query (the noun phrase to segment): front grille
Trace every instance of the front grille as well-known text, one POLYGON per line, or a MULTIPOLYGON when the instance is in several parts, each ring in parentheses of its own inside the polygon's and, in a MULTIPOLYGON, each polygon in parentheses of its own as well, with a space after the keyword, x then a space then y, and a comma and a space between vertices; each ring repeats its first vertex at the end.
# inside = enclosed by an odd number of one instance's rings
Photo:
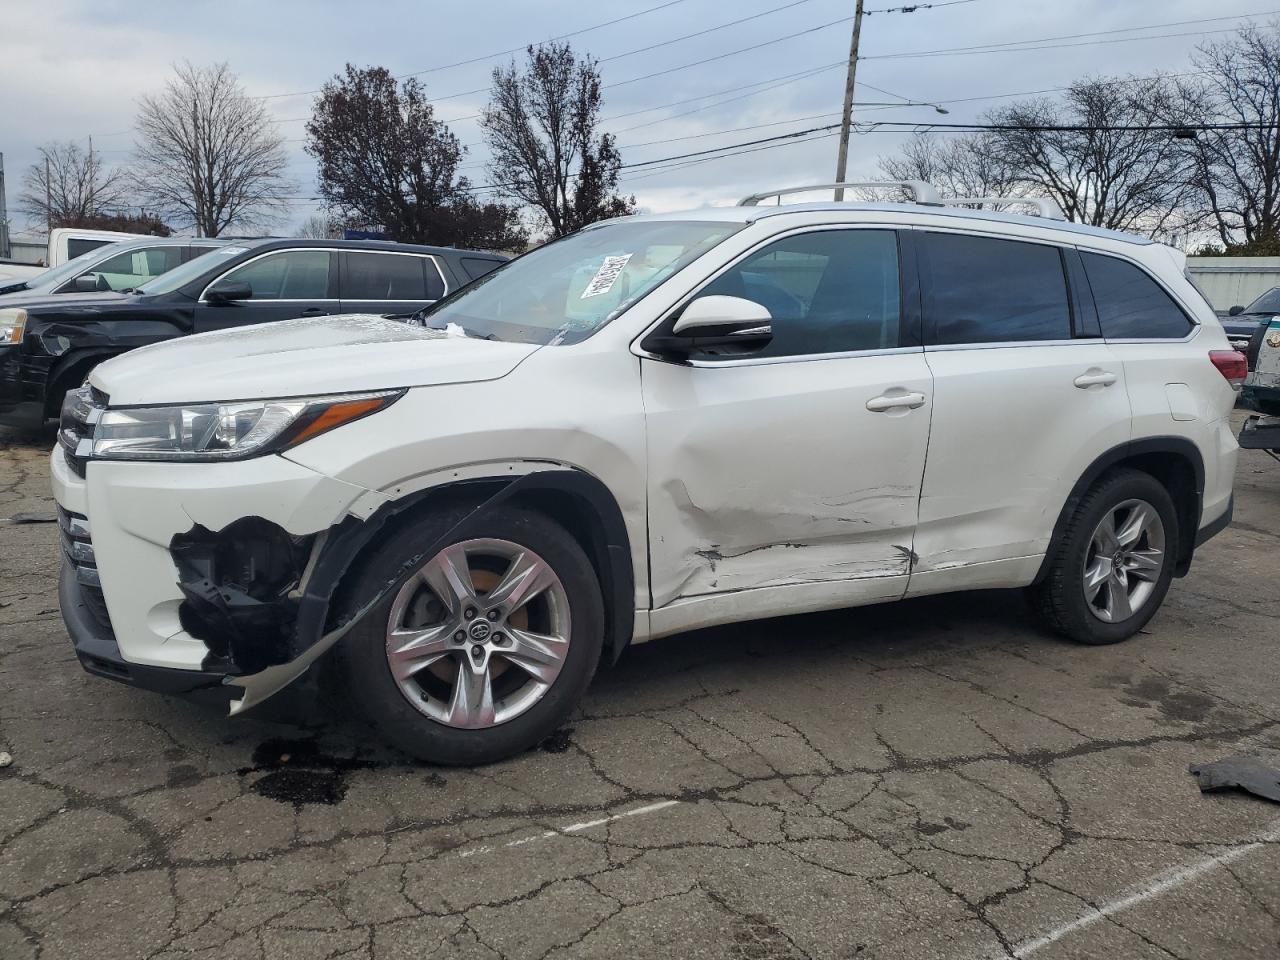
POLYGON ((111 633, 111 624, 102 589, 90 532, 88 519, 82 515, 70 512, 58 506, 58 515, 60 538, 66 561, 74 570, 83 602, 98 624, 111 633))
POLYGON ((78 389, 67 393, 61 412, 58 439, 68 466, 80 477, 84 477, 88 450, 98 421, 108 404, 108 397, 98 389, 86 384, 78 389))

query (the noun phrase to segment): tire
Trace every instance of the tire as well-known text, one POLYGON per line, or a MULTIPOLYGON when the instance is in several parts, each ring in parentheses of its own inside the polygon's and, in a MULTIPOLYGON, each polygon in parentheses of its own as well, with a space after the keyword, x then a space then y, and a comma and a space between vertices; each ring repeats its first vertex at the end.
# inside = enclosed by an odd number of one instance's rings
POLYGON ((1033 607, 1049 629, 1083 644, 1098 645, 1117 643, 1136 634, 1158 610, 1168 590, 1173 575, 1180 534, 1175 506, 1166 488, 1151 475, 1132 469, 1118 469, 1103 476, 1078 503, 1042 580, 1027 590, 1033 607), (1138 538, 1125 545, 1120 539, 1131 536, 1146 514, 1136 514, 1134 505, 1143 505, 1155 518, 1138 538), (1110 541, 1111 559, 1099 546, 1108 541, 1101 525, 1108 520, 1119 535, 1110 541), (1122 557, 1121 576, 1116 576, 1115 556, 1122 557), (1158 571, 1151 569, 1155 552, 1160 554, 1158 571))
MULTIPOLYGON (((394 746, 419 759, 437 764, 472 765, 494 762, 528 750, 556 730, 576 707, 596 671, 603 645, 604 611, 599 581, 583 549, 565 530, 539 513, 502 506, 466 526, 466 531, 432 557, 419 560, 415 574, 370 611, 337 646, 335 665, 351 706, 394 746), (471 601, 451 575, 469 570, 471 601), (511 602, 490 604, 500 593, 511 602)), ((466 510, 438 512, 396 534, 367 561, 357 575, 355 596, 374 594, 389 581, 398 580, 422 546, 449 531, 465 514, 466 510)))

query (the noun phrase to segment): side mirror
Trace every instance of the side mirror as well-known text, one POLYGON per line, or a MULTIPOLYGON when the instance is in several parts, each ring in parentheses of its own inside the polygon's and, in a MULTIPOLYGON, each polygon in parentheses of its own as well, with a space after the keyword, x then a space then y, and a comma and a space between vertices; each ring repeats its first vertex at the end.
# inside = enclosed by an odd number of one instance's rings
POLYGON ((720 295, 708 295, 694 300, 686 306, 672 328, 671 334, 650 337, 642 345, 653 352, 674 354, 684 356, 704 350, 721 354, 748 353, 762 349, 772 341, 772 317, 768 309, 760 304, 744 298, 720 295))
POLYGON ((253 294, 252 287, 248 282, 240 281, 217 282, 206 291, 205 298, 210 304, 217 304, 251 299, 253 294))
POLYGON ((74 278, 73 285, 73 291, 78 293, 97 292, 99 288, 98 276, 90 273, 74 278))
POLYGON ((1242 314, 1244 311, 1244 307, 1241 305, 1234 305, 1228 310, 1228 315, 1233 317, 1242 314))

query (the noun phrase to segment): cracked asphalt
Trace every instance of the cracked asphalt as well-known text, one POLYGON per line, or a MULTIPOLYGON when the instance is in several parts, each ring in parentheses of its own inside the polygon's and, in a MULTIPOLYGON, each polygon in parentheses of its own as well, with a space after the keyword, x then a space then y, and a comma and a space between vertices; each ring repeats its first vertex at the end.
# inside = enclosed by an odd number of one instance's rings
MULTIPOLYGON (((0 958, 425 958, 429 957, 824 958, 1223 958, 1280 956, 1280 805, 1236 792, 1200 795, 1187 764, 1244 753, 1280 764, 1280 635, 1275 618, 1280 519, 1280 466, 1258 453, 1241 452, 1235 525, 1205 547, 1144 634, 1120 646, 1086 649, 1044 634, 1015 593, 983 592, 702 631, 636 647, 597 678, 579 715, 535 752, 475 771, 425 767, 387 750, 312 688, 289 691, 245 719, 86 676, 76 662, 56 609, 56 527, 0 522, 0 749, 13 757, 0 774, 0 958)), ((45 455, 52 439, 0 433, 0 518, 51 511, 45 455)))

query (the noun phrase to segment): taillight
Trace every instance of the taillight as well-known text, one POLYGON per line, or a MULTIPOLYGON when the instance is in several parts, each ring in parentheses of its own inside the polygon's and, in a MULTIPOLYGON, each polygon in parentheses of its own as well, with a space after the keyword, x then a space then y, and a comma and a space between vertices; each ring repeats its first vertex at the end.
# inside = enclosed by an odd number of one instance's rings
POLYGON ((1215 350, 1209 352, 1209 359, 1234 390, 1240 390, 1248 374, 1248 364, 1246 356, 1237 350, 1215 350))

